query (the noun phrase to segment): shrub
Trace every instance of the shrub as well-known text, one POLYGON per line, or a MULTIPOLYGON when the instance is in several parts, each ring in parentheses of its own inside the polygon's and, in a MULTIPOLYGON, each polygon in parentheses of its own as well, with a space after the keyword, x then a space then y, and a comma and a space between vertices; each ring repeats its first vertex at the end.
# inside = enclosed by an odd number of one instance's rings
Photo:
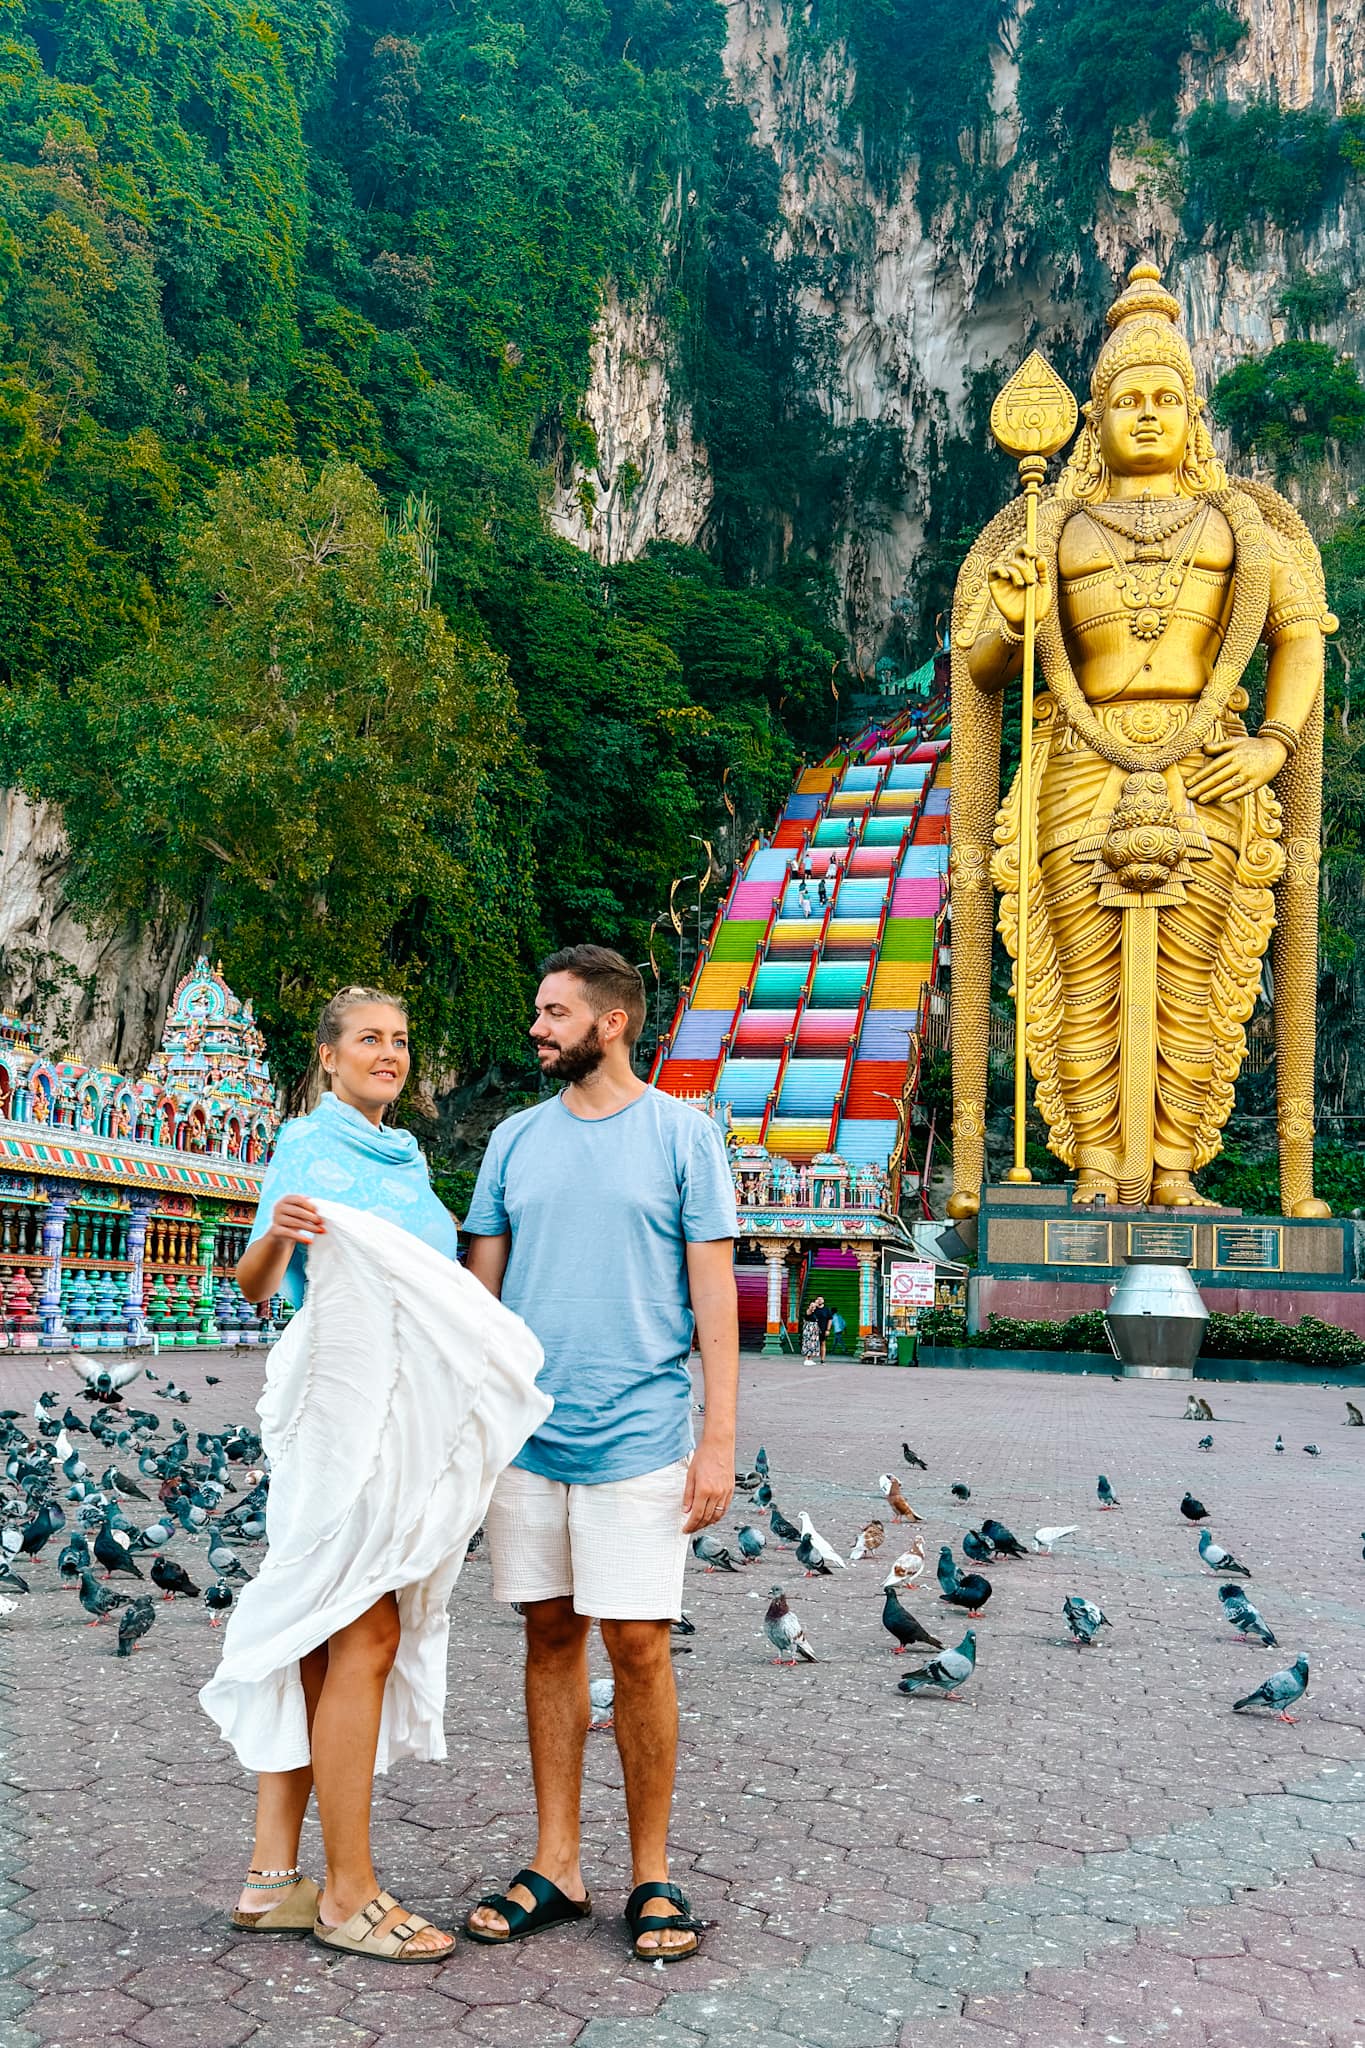
POLYGON ((1187 199, 1183 226, 1195 237, 1211 226, 1221 241, 1244 233, 1254 220, 1268 218, 1283 229, 1305 229, 1316 220, 1350 168, 1345 147, 1348 125, 1316 109, 1283 109, 1276 100, 1263 98, 1237 108, 1225 102, 1206 102, 1193 110, 1185 130, 1187 199))
POLYGON ((1256 359, 1244 361, 1218 381, 1211 395, 1211 408, 1218 423, 1226 427, 1241 448, 1262 453, 1283 466, 1300 456, 1320 457, 1329 441, 1348 447, 1365 436, 1365 390, 1353 360, 1338 357, 1327 345, 1294 339, 1281 344, 1256 359))

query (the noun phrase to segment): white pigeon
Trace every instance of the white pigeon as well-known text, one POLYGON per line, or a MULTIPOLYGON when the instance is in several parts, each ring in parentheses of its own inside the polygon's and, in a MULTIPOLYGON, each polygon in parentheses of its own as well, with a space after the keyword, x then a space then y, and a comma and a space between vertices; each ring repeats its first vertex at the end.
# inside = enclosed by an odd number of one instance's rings
POLYGON ((882 1582, 884 1591, 889 1585, 901 1589, 913 1587, 921 1578, 926 1568, 926 1558, 923 1536, 916 1536, 911 1547, 900 1555, 893 1563, 886 1579, 882 1582))
POLYGON ((815 1529, 806 1511, 801 1511, 798 1518, 802 1535, 808 1539, 814 1549, 828 1566, 833 1569, 847 1569, 847 1562, 815 1529))
POLYGON ((1059 1526, 1039 1528, 1034 1532, 1033 1549, 1042 1555, 1051 1555, 1056 1544, 1065 1538, 1076 1534, 1078 1525, 1059 1526))

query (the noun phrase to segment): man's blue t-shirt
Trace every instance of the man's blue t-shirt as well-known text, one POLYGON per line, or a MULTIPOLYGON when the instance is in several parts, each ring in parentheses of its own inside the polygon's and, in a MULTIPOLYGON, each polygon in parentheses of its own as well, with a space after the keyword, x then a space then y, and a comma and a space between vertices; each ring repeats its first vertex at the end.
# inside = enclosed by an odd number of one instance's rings
POLYGON ((693 1444, 689 1360, 693 1331, 685 1258, 685 1244, 737 1236, 734 1185, 721 1133, 707 1115, 651 1087, 615 1115, 595 1120, 575 1118, 560 1095, 509 1118, 494 1130, 463 1228, 476 1237, 511 1233, 511 1249, 500 1298, 530 1325, 546 1353, 538 1385, 555 1400, 552 1413, 514 1461, 525 1469, 567 1483, 606 1483, 660 1469, 685 1456, 693 1444))

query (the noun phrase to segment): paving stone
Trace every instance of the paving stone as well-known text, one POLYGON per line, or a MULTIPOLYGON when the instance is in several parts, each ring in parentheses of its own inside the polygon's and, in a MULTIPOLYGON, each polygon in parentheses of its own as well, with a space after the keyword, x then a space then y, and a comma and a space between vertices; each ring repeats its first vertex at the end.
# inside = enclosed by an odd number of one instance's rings
POLYGON ((237 2048, 259 2032, 256 2015, 240 2011, 225 2002, 213 2004, 173 2002, 148 2013, 125 2029, 131 2039, 142 2044, 142 2048, 186 2048, 186 2043, 193 2043, 195 2048, 237 2048))
POLYGON ((39 1995, 25 2017, 25 2027, 42 2039, 64 2041, 69 2037, 86 2035, 110 2037, 129 2027, 147 2014, 147 2006, 115 1989, 96 1989, 87 1992, 39 1995))

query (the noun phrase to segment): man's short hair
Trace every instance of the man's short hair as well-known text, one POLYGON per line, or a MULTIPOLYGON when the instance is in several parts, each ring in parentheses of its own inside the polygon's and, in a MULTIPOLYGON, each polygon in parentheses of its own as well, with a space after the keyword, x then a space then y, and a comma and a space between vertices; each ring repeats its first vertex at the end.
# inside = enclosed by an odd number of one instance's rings
POLYGON ((613 1009, 625 1010, 627 1017, 624 1037, 627 1047, 634 1047, 643 1028, 647 1008, 645 987, 639 971, 616 950, 595 944, 579 944, 560 949, 540 962, 539 973, 542 978, 555 973, 568 973, 580 982, 596 1018, 613 1009))

